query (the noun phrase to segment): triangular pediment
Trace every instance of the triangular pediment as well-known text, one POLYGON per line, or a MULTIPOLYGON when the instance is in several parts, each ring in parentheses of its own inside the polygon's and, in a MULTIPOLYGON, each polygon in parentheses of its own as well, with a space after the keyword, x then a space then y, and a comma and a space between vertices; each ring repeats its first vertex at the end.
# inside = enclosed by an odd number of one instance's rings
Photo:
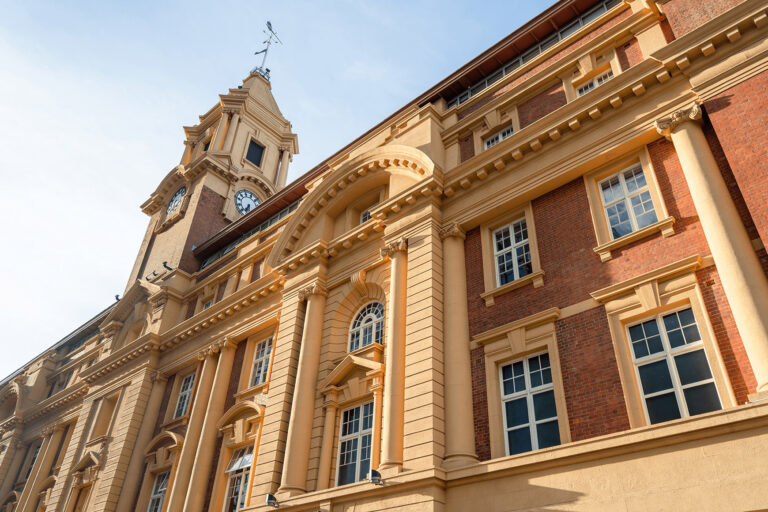
POLYGON ((363 240, 373 233, 383 230, 381 220, 374 219, 346 229, 340 235, 338 217, 343 215, 346 207, 356 201, 360 196, 380 187, 386 187, 387 195, 376 208, 384 206, 388 201, 398 199, 408 191, 411 198, 430 194, 433 190, 419 185, 426 181, 432 182, 437 175, 442 179, 442 173, 425 153, 416 148, 399 145, 384 145, 344 161, 317 178, 309 185, 310 189, 280 235, 269 257, 268 265, 276 269, 289 264, 305 252, 312 255, 333 256, 341 250, 348 248, 354 240, 363 240))
POLYGON ((100 464, 100 458, 95 452, 91 451, 87 451, 83 456, 73 468, 73 472, 77 472, 82 471, 92 466, 98 467, 100 464))
POLYGON ((113 322, 123 322, 133 313, 135 305, 141 302, 145 302, 147 298, 160 291, 160 286, 150 282, 140 280, 136 280, 133 284, 105 318, 100 325, 101 328, 113 322))
POLYGON ((356 371, 363 371, 364 373, 382 371, 383 369, 383 364, 363 357, 348 354, 323 381, 320 386, 320 389, 324 389, 330 386, 340 386, 350 374, 356 371))

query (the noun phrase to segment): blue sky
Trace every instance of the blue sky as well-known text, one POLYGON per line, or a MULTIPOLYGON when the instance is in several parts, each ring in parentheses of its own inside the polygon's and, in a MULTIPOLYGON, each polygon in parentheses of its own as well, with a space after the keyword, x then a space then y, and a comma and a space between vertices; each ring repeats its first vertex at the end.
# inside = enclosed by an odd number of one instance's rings
POLYGON ((122 292, 149 219, 138 209, 165 174, 178 163, 183 147, 182 125, 191 125, 217 102, 217 95, 238 85, 260 58, 252 54, 262 47, 264 23, 269 19, 285 44, 272 49, 266 66, 272 69, 273 94, 299 137, 300 154, 293 159, 289 180, 299 176, 553 3, 552 1, 441 2, 437 1, 271 1, 228 2, 72 1, 4 2, 0 24, 0 134, 0 238, 0 318, 4 356, 0 360, 1 379, 112 302, 114 295, 122 292))

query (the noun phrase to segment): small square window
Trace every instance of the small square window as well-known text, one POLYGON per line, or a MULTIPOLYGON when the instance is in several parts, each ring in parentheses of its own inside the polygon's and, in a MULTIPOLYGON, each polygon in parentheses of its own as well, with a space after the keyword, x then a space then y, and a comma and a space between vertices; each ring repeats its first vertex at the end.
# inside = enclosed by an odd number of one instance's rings
POLYGON ((254 165, 260 168, 262 160, 264 151, 264 147, 257 143, 253 140, 250 140, 246 156, 246 159, 254 165))
POLYGON ((643 171, 639 165, 635 167, 619 172, 600 182, 599 186, 603 207, 611 232, 612 239, 616 239, 655 223, 658 219, 652 199, 650 190, 643 171))

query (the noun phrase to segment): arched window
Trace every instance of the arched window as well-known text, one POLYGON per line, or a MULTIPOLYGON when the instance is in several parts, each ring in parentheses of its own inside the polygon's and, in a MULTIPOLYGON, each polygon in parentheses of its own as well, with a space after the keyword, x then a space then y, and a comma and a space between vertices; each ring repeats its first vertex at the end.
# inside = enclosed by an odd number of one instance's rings
POLYGON ((351 325, 349 339, 349 352, 354 351, 360 348, 368 345, 374 342, 382 344, 383 340, 383 332, 384 310, 383 305, 378 302, 372 302, 365 305, 356 315, 351 325))

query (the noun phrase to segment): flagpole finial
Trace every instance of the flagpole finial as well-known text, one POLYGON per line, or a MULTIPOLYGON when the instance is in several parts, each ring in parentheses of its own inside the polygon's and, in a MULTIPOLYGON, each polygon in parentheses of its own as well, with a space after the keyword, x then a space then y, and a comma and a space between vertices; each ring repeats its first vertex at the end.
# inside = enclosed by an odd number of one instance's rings
POLYGON ((270 70, 264 66, 265 64, 269 49, 272 44, 277 43, 282 44, 282 42, 279 38, 274 30, 270 21, 266 21, 267 30, 262 31, 267 35, 267 39, 262 43, 266 45, 262 50, 253 53, 255 55, 263 54, 262 62, 260 66, 257 66, 251 70, 251 73, 258 73, 266 79, 269 80, 270 78, 269 74, 270 70))

